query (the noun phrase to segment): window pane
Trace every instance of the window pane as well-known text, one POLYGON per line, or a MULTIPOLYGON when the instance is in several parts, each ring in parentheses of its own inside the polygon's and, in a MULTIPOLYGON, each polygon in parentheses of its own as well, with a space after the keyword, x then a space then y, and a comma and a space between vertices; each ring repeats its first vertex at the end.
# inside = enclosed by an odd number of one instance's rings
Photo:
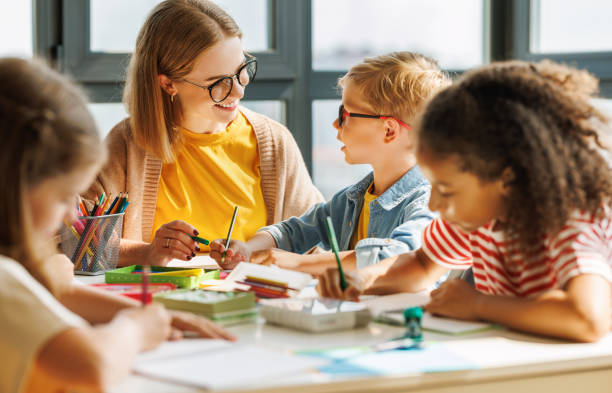
POLYGON ((371 171, 370 165, 350 165, 345 162, 344 158, 344 154, 339 148, 343 145, 336 138, 337 133, 332 124, 338 115, 338 107, 342 101, 339 100, 315 100, 313 103, 313 150, 312 154, 313 172, 313 179, 315 184, 327 200, 337 192, 347 186, 355 183, 371 171))
POLYGON ((32 37, 32 1, 15 1, 3 0, 0 4, 0 56, 10 56, 31 57, 33 52, 32 37))
POLYGON ((313 0, 313 68, 319 70, 344 70, 366 57, 387 53, 393 51, 414 51, 430 56, 438 60, 444 69, 464 69, 483 64, 484 32, 483 0, 463 0, 459 1, 435 0, 313 0))
POLYGON ((612 50, 612 2, 608 0, 583 0, 579 1, 571 0, 533 0, 531 4, 531 52, 540 53, 598 52, 612 50))
POLYGON ((117 123, 128 116, 124 106, 122 103, 89 103, 88 107, 93 116, 101 136, 104 138, 117 123))
POLYGON ((282 124, 286 124, 286 119, 285 112, 286 110, 284 101, 268 100, 244 100, 240 103, 249 109, 265 115, 272 119, 277 121, 282 124))
MULTIPOLYGON (((90 38, 90 44, 92 52, 125 53, 131 52, 135 46, 137 35, 148 14, 161 0, 91 0, 90 15, 91 25, 90 38)), ((234 18, 242 30, 245 49, 249 51, 262 51, 268 49, 270 45, 268 37, 268 0, 220 0, 216 2, 234 18)))
MULTIPOLYGON (((128 116, 123 103, 90 103, 89 108, 93 115, 102 137, 105 137, 112 128, 121 120, 128 116)), ((285 124, 285 103, 282 101, 266 100, 253 100, 249 101, 241 101, 244 106, 252 110, 265 115, 281 123, 285 124)))

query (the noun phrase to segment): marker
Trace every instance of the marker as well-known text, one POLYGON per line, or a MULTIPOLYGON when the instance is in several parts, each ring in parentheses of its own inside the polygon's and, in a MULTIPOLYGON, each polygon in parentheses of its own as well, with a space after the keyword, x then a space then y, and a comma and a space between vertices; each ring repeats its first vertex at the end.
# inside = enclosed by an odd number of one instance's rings
POLYGON ((209 240, 196 236, 190 236, 193 240, 197 242, 205 245, 209 245, 209 240))
POLYGON ((339 249, 332 221, 330 216, 326 216, 326 224, 328 235, 329 241, 336 260, 339 272, 340 278, 340 286, 343 291, 347 289, 348 285, 345 278, 339 256, 339 249))
POLYGON ((234 226, 237 215, 238 207, 237 205, 234 210, 233 215, 228 233, 225 244, 225 250, 222 255, 221 262, 222 265, 225 261, 227 250, 230 246, 230 239, 234 226))

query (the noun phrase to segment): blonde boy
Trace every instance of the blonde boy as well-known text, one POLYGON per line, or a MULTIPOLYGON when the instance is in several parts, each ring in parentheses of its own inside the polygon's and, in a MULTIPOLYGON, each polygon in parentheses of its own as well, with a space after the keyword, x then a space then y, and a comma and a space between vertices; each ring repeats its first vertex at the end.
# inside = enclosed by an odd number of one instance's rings
MULTIPOLYGON (((333 124, 338 133, 337 138, 344 144, 341 149, 348 164, 371 164, 373 171, 359 182, 340 191, 327 202, 317 204, 303 215, 260 229, 257 234, 246 242, 232 241, 226 255, 224 268, 231 268, 241 261, 249 260, 255 263, 274 264, 319 275, 327 267, 335 265, 334 255, 330 252, 302 255, 320 242, 324 248, 330 249, 326 233, 325 218, 331 216, 338 238, 343 266, 350 269, 365 267, 385 258, 419 248, 421 243, 421 232, 434 217, 427 207, 431 187, 422 176, 413 153, 414 136, 410 125, 420 107, 431 95, 450 83, 434 60, 412 52, 395 52, 389 54, 367 59, 351 68, 338 82, 343 91, 339 115, 333 124)), ((219 262, 225 249, 223 240, 219 239, 211 244, 211 256, 219 262)))

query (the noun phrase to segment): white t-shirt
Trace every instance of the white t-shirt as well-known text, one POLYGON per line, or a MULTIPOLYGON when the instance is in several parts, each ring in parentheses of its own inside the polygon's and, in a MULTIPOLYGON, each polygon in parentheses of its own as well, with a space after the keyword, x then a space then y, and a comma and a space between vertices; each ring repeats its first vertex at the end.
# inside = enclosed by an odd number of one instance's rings
POLYGON ((31 276, 23 266, 17 262, 4 256, 0 256, 0 385, 0 392, 15 393, 24 388, 23 383, 29 369, 38 353, 50 339, 71 327, 84 327, 88 326, 87 322, 60 304, 47 289, 31 276))

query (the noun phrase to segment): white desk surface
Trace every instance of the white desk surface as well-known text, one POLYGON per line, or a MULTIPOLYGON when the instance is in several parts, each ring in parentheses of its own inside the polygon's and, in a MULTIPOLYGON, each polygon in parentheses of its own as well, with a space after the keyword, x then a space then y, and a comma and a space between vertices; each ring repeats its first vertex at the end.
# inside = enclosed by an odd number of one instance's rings
MULTIPOLYGON (((426 341, 444 341, 446 346, 478 365, 480 369, 434 373, 416 373, 399 376, 363 377, 338 380, 314 371, 282 380, 275 380, 274 385, 264 384, 253 385, 242 391, 261 392, 370 392, 479 392, 512 393, 538 391, 559 393, 568 392, 612 392, 612 333, 595 344, 580 344, 521 334, 506 330, 491 330, 485 332, 458 337, 425 332, 424 337, 426 341)), ((378 343, 398 336, 405 332, 403 328, 374 323, 361 329, 321 334, 313 334, 265 324, 261 319, 256 323, 245 324, 227 328, 237 335, 242 343, 285 351, 290 350, 320 349, 378 343)), ((133 374, 120 384, 111 389, 112 393, 144 392, 159 393, 188 393, 205 391, 196 388, 159 381, 133 374)), ((78 280, 85 283, 103 283, 103 276, 78 276, 78 280)), ((241 371, 236 370, 237 378, 241 371)))

